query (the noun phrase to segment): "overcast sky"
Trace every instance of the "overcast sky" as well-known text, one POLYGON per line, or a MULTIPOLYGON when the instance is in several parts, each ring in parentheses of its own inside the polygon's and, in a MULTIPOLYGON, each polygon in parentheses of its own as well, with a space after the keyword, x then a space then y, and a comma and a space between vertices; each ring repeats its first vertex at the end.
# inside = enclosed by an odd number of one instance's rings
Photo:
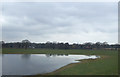
POLYGON ((61 42, 78 43, 91 42, 95 42, 99 41, 102 42, 106 41, 109 43, 117 43, 118 41, 118 10, 117 1, 116 3, 108 2, 104 3, 86 2, 72 3, 74 2, 68 3, 49 3, 31 2, 15 3, 10 2, 12 3, 4 3, 2 9, 2 13, 3 13, 2 17, 3 35, 3 40, 7 42, 20 41, 24 39, 27 39, 31 41, 32 42, 41 42, 54 41, 61 42))

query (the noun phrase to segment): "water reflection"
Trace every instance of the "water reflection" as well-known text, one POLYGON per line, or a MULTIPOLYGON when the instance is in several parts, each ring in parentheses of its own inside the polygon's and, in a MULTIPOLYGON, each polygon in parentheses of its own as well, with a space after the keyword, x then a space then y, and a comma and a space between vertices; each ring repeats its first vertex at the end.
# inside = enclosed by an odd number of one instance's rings
POLYGON ((68 54, 46 54, 46 57, 51 57, 62 56, 68 56, 68 54))
POLYGON ((23 54, 22 53, 21 58, 25 59, 29 59, 31 55, 32 54, 23 54))
POLYGON ((27 75, 42 74, 51 72, 56 70, 62 67, 71 63, 73 63, 80 62, 75 60, 90 59, 94 59, 98 58, 97 56, 93 55, 88 56, 86 55, 72 55, 68 54, 70 55, 66 54, 5 54, 4 57, 2 55, 2 61, 3 59, 2 66, 3 64, 2 68, 3 67, 2 71, 3 75, 27 75))

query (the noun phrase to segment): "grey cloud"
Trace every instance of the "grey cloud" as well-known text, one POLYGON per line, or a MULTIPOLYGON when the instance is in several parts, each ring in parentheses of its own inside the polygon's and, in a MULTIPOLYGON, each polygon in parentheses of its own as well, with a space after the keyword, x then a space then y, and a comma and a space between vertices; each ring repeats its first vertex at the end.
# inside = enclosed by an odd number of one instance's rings
POLYGON ((7 39, 4 41, 10 41, 13 39, 15 39, 19 41, 22 39, 27 38, 32 40, 33 41, 41 42, 49 40, 52 41, 56 40, 57 41, 70 41, 71 43, 75 42, 75 39, 78 42, 85 42, 89 40, 92 41, 96 40, 97 41, 104 41, 104 40, 112 43, 117 42, 116 35, 117 33, 117 3, 73 3, 29 3, 26 2, 22 3, 4 3, 3 6, 3 14, 5 21, 3 24, 3 35, 4 39, 7 39), (100 38, 95 38, 99 36, 98 35, 97 32, 102 34, 103 32, 103 37, 100 38), (112 36, 116 37, 113 41, 109 41, 111 39, 111 35, 112 36), (70 39, 66 39, 68 36, 72 38, 70 39), (93 33, 92 37, 91 38, 90 34, 93 33), (77 40, 82 39, 84 40, 79 41, 77 40), (60 39, 56 37, 61 37, 60 39), (88 34, 88 37, 85 35, 88 34), (107 37, 103 39, 102 38, 104 37, 107 37), (86 36, 87 38, 84 37, 86 36))

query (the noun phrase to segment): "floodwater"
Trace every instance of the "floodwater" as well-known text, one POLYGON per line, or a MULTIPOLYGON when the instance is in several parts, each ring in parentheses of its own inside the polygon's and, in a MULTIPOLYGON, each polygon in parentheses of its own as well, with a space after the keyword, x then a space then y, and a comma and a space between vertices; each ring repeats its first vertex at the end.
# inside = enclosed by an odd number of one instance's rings
POLYGON ((2 57, 2 74, 5 75, 31 75, 42 74, 52 72, 62 67, 71 63, 75 63, 80 62, 75 60, 89 59, 95 59, 100 57, 98 56, 92 55, 86 56, 88 55, 76 55, 60 54, 3 54, 2 57))

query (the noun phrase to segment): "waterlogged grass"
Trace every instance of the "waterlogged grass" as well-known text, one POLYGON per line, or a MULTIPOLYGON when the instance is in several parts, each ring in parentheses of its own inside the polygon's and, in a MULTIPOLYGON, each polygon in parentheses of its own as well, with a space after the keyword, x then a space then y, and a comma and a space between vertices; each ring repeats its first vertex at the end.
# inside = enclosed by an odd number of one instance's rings
MULTIPOLYGON (((28 50, 22 49, 17 49, 3 48, 3 54, 76 54, 91 55, 98 55, 102 57, 100 59, 92 60, 84 60, 79 63, 70 64, 59 69, 53 72, 46 74, 49 75, 118 75, 118 51, 114 50, 88 50, 72 49, 65 50, 55 49, 26 49, 28 50)), ((39 77, 39 75, 35 76, 33 77, 39 77)))

